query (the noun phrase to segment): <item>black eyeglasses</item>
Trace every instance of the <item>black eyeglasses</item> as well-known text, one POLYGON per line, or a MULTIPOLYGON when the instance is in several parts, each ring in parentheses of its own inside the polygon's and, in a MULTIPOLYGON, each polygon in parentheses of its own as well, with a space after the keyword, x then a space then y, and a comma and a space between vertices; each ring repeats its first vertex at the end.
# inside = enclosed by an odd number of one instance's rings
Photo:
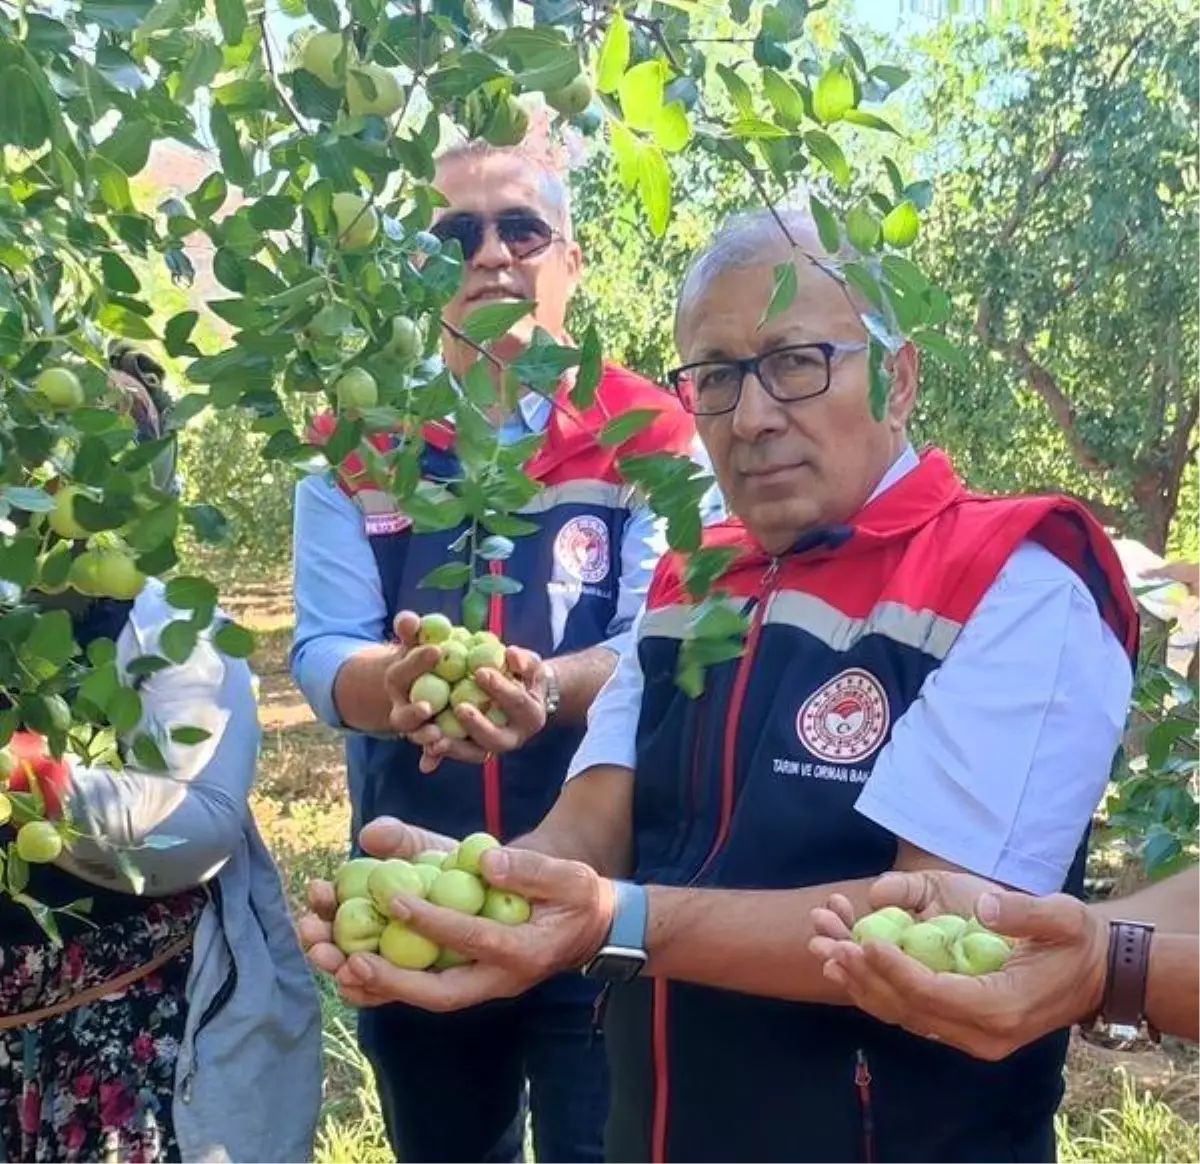
POLYGON ((746 375, 753 372, 770 396, 783 403, 791 403, 821 395, 830 388, 832 361, 840 356, 867 350, 867 343, 842 343, 822 342, 784 346, 751 358, 705 361, 682 366, 667 373, 668 382, 686 410, 695 415, 717 415, 733 411, 737 407, 746 375))
POLYGON ((453 240, 459 243, 465 261, 471 262, 483 246, 489 222, 494 225, 499 239, 516 261, 526 261, 543 253, 560 234, 541 217, 527 210, 504 211, 492 218, 473 213, 454 213, 440 220, 431 227, 431 232, 443 243, 453 240))

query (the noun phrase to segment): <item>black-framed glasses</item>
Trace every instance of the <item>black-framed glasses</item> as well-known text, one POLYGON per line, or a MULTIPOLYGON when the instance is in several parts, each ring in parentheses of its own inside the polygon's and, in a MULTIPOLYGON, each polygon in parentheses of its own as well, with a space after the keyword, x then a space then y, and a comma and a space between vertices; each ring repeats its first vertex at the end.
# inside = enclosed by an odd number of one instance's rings
POLYGON ((493 224, 499 239, 516 261, 526 261, 542 254, 561 233, 534 212, 523 210, 509 210, 490 217, 471 212, 452 213, 431 226, 431 232, 443 243, 453 240, 459 242, 464 261, 471 262, 483 246, 488 226, 493 224))
POLYGON ((867 350, 867 343, 820 342, 784 346, 750 358, 703 361, 678 367, 667 373, 668 382, 686 410, 695 415, 717 415, 733 411, 738 405, 746 375, 753 373, 771 397, 783 403, 792 403, 822 395, 830 386, 833 361, 841 356, 867 350))

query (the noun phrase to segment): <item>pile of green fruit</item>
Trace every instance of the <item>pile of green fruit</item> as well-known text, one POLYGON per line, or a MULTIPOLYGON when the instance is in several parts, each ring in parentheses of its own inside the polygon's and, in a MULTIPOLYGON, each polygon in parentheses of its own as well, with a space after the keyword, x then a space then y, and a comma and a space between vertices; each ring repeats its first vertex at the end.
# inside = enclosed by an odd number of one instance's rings
POLYGON ((435 725, 447 736, 456 739, 466 739, 466 729, 454 713, 454 708, 465 703, 475 706, 495 725, 502 727, 509 721, 501 708, 491 706, 488 695, 475 683, 474 676, 477 670, 486 667, 505 673, 506 648, 502 641, 490 631, 471 632, 464 627, 454 625, 444 614, 429 614, 422 617, 418 637, 421 646, 439 646, 442 655, 433 670, 418 677, 411 686, 409 702, 429 704, 435 725))
POLYGON ((358 952, 377 953, 399 968, 414 970, 440 970, 465 963, 469 960, 449 948, 442 949, 402 921, 389 917, 389 901, 402 894, 423 898, 436 905, 469 915, 481 915, 506 926, 526 923, 531 913, 529 902, 521 896, 489 885, 481 873, 480 858, 490 849, 499 847, 499 842, 488 833, 476 833, 466 837, 453 851, 429 850, 417 855, 412 862, 400 859, 382 860, 367 857, 350 860, 337 873, 334 884, 339 904, 333 924, 334 942, 346 956, 358 952))
POLYGON ((952 914, 945 914, 920 922, 906 911, 896 906, 889 906, 859 918, 852 930, 852 938, 861 945, 868 941, 893 945, 934 972, 950 972, 971 976, 979 976, 1001 970, 1012 954, 1012 944, 1008 939, 990 930, 976 919, 952 914))

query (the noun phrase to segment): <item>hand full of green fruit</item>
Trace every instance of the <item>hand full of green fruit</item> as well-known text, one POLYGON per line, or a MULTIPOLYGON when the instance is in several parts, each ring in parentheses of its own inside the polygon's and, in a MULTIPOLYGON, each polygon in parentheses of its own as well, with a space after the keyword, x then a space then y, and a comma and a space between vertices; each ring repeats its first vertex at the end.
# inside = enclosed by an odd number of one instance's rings
POLYGON ((1012 953, 1012 943, 1006 938, 986 928, 976 919, 947 913, 921 922, 900 907, 888 906, 858 919, 852 930, 852 937, 860 945, 870 941, 893 945, 935 972, 949 972, 970 976, 980 976, 1003 969, 1012 953))
POLYGON ((500 639, 490 631, 471 632, 464 627, 455 625, 444 615, 434 613, 421 617, 418 641, 421 646, 438 646, 442 655, 433 670, 418 677, 410 688, 409 702, 427 704, 436 725, 447 737, 465 740, 467 731, 452 709, 465 702, 476 707, 498 726, 504 727, 508 719, 500 708, 490 706, 489 698, 474 681, 476 670, 486 667, 505 672, 506 649, 500 639))
POLYGON ((334 942, 343 953, 374 952, 401 969, 437 971, 468 961, 452 949, 442 949, 403 922, 388 917, 388 905, 393 898, 401 894, 423 898, 436 905, 469 915, 480 915, 503 925, 521 925, 531 917, 530 902, 517 894, 489 886, 481 870, 480 859, 485 852, 500 845, 489 833, 475 833, 465 838, 451 851, 431 850, 419 854, 411 861, 396 859, 355 858, 342 865, 333 882, 339 905, 333 923, 334 942))

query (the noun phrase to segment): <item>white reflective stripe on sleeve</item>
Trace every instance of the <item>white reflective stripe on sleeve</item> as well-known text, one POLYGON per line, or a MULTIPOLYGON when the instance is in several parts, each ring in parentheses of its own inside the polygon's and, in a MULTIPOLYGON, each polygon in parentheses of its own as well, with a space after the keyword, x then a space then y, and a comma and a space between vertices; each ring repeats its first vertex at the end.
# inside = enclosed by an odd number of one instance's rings
MULTIPOLYGON (((649 637, 658 637, 684 639, 690 637, 691 623, 696 614, 697 607, 686 604, 675 604, 646 611, 641 617, 638 636, 639 640, 649 637)), ((711 599, 708 607, 720 604, 739 614, 745 607, 747 599, 711 599)))
POLYGON ((900 644, 915 648, 937 659, 945 659, 962 629, 962 624, 926 610, 916 610, 900 603, 884 602, 877 605, 866 619, 850 617, 815 595, 792 591, 782 591, 771 597, 764 623, 790 625, 813 635, 832 649, 842 652, 849 650, 866 635, 878 634, 900 644))
POLYGON ((635 493, 631 485, 586 479, 581 479, 543 487, 540 492, 516 512, 527 514, 543 513, 557 506, 567 504, 590 504, 612 509, 629 508, 635 493))

